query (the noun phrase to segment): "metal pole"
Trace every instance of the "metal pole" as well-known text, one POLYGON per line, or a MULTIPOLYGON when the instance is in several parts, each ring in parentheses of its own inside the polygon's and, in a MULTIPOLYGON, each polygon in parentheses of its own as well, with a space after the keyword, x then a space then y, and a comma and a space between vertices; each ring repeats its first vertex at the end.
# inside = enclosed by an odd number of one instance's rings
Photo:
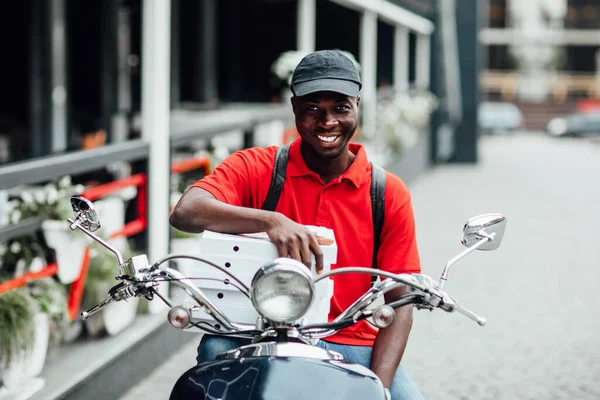
POLYGON ((394 38, 394 91, 399 92, 406 91, 409 87, 409 64, 410 60, 409 49, 409 31, 404 25, 396 25, 395 29, 394 38))
POLYGON ((50 69, 49 56, 46 54, 49 48, 48 31, 49 21, 46 17, 49 9, 49 3, 43 2, 39 2, 38 7, 30 7, 30 13, 31 23, 29 24, 30 38, 29 54, 30 60, 30 79, 29 86, 30 100, 29 104, 30 112, 29 120, 30 124, 30 129, 29 142, 31 146, 31 157, 39 157, 48 153, 50 149, 50 140, 48 140, 50 122, 51 96, 49 96, 47 71, 50 69))
POLYGON ((171 31, 171 66, 170 70, 171 76, 171 88, 170 99, 172 108, 178 108, 181 101, 181 96, 180 92, 181 86, 180 77, 181 73, 180 62, 180 38, 181 0, 172 0, 171 9, 172 20, 171 31))
POLYGON ((421 89, 428 89, 430 82, 430 36, 421 34, 417 36, 416 51, 416 86, 421 89))
MULTIPOLYGON (((142 137, 149 145, 148 180, 148 251, 149 259, 153 262, 165 256, 169 250, 169 198, 170 158, 170 43, 171 0, 144 0, 143 4, 142 25, 142 107, 141 111, 142 121, 142 137)), ((161 302, 150 302, 151 311, 157 311, 161 302)), ((161 294, 167 295, 168 289, 165 284, 161 288, 161 294)))
POLYGON ((316 45, 316 0, 298 0, 297 25, 297 49, 301 51, 310 52, 315 51, 316 45))
POLYGON ((201 63, 202 67, 202 83, 201 101, 212 103, 218 102, 218 89, 217 84, 218 78, 217 57, 218 59, 217 48, 217 21, 218 17, 217 10, 217 0, 203 0, 199 3, 202 10, 201 28, 202 36, 200 39, 200 53, 202 57, 201 63))
POLYGON ((442 56, 445 74, 445 85, 446 97, 453 100, 447 102, 447 106, 449 114, 454 124, 459 124, 462 119, 462 94, 461 83, 460 66, 458 50, 456 12, 456 5, 455 0, 448 0, 440 3, 440 28, 441 32, 440 37, 442 44, 442 56))
POLYGON ((361 76, 363 85, 361 99, 363 106, 363 127, 361 134, 367 137, 374 137, 376 126, 376 117, 377 73, 377 14, 372 11, 364 11, 361 17, 360 30, 360 50, 361 76))
POLYGON ((597 52, 596 50, 596 97, 600 97, 600 50, 599 48, 597 52))
POLYGON ((66 55, 66 29, 65 6, 65 0, 52 0, 50 16, 51 20, 51 116, 52 135, 51 152, 61 152, 67 150, 67 106, 66 55))
MULTIPOLYGON (((458 63, 460 79, 460 90, 462 94, 462 118, 460 124, 456 127, 454 139, 454 146, 455 151, 450 161, 464 163, 474 163, 478 161, 478 131, 477 116, 480 99, 479 75, 481 70, 481 45, 477 39, 482 15, 480 11, 481 2, 477 0, 462 0, 457 2, 455 12, 456 18, 458 53, 458 63)), ((449 101, 457 101, 455 98, 449 101)))
POLYGON ((117 35, 117 9, 118 5, 116 0, 104 1, 101 8, 102 14, 101 25, 102 29, 101 50, 101 113, 108 135, 108 142, 114 143, 115 139, 115 133, 112 123, 114 115, 117 109, 117 104, 118 92, 117 88, 118 76, 118 48, 119 50, 117 35))
POLYGON ((129 58, 131 54, 131 10, 125 6, 121 5, 116 13, 117 20, 115 28, 117 31, 117 62, 118 74, 117 82, 118 86, 117 105, 118 111, 122 113, 130 113, 133 106, 133 102, 131 92, 131 68, 129 58))

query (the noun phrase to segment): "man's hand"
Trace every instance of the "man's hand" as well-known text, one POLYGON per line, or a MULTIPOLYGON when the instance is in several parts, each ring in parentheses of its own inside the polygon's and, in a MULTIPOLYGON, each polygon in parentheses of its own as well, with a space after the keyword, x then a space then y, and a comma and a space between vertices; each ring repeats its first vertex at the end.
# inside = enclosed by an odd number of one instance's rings
POLYGON ((274 212, 269 221, 266 232, 272 243, 276 245, 280 257, 289 257, 304 263, 309 269, 311 264, 311 253, 315 256, 316 271, 319 275, 323 269, 323 254, 315 234, 306 227, 293 221, 282 214, 274 212))
MULTIPOLYGON (((274 212, 229 205, 217 200, 212 194, 201 188, 192 188, 182 196, 170 217, 170 224, 181 231, 197 233, 207 230, 226 233, 245 233, 266 232, 272 242, 276 245, 280 257, 291 257, 303 263, 310 268, 311 262, 311 253, 314 254, 317 274, 323 271, 323 255, 317 237, 308 228, 293 221, 282 214, 274 212)), ((322 244, 326 245, 333 244, 330 239, 322 238, 322 244)))

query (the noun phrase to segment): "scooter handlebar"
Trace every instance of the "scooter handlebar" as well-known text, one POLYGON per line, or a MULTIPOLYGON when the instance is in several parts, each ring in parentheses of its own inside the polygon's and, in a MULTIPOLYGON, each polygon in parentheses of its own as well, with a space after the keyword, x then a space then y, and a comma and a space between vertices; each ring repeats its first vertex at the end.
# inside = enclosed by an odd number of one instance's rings
POLYGON ((481 326, 485 326, 487 322, 485 318, 479 316, 467 309, 457 304, 454 305, 454 310, 458 312, 476 322, 481 326))
POLYGON ((81 311, 80 317, 84 320, 88 319, 92 315, 100 310, 109 304, 117 301, 126 300, 130 298, 135 296, 135 291, 127 282, 122 282, 112 287, 109 291, 109 296, 103 301, 90 309, 86 311, 81 311))
POLYGON ((105 300, 86 311, 82 311, 80 314, 81 319, 86 320, 92 315, 94 314, 103 308, 107 305, 113 302, 114 302, 114 300, 112 296, 108 296, 105 300))

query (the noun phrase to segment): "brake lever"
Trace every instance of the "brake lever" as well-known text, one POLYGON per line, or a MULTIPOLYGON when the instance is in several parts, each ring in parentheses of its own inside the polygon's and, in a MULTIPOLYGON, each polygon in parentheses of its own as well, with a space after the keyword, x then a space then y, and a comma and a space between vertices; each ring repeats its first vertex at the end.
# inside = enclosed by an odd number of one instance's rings
POLYGON ((82 311, 80 314, 80 318, 83 320, 87 320, 90 316, 94 314, 107 305, 113 302, 114 302, 114 300, 112 296, 108 296, 105 300, 86 311, 82 311))
POLYGON ((112 287, 109 291, 109 296, 103 301, 90 309, 86 311, 82 311, 80 314, 81 319, 85 320, 103 308, 107 305, 113 302, 125 300, 135 296, 135 291, 133 287, 129 284, 125 282, 122 282, 112 287))

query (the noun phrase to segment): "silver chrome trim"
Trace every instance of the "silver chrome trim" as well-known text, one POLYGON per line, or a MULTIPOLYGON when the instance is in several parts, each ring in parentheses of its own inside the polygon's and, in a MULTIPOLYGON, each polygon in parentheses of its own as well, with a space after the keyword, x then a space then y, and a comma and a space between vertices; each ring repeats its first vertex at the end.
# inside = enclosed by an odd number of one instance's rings
POLYGON ((228 351, 217 356, 217 360, 235 359, 245 357, 284 357, 307 358, 325 360, 343 360, 343 356, 337 352, 323 349, 319 347, 298 343, 258 343, 243 346, 233 350, 228 351))

